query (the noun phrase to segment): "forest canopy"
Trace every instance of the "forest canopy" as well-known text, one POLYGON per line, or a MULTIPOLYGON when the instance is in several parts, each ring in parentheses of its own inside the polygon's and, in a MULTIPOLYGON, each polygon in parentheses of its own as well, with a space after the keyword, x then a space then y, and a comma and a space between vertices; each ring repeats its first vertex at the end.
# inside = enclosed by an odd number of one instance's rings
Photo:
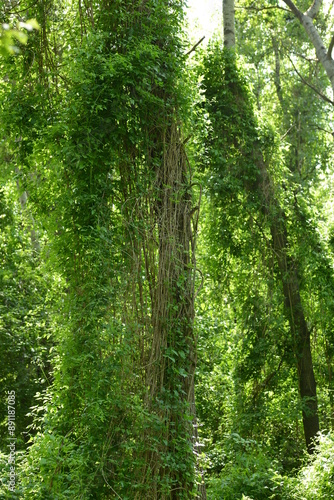
POLYGON ((222 24, 212 38, 192 39, 187 18, 188 4, 182 0, 5 0, 0 7, 0 182, 0 385, 1 401, 0 428, 1 498, 11 499, 234 500, 327 500, 334 496, 334 326, 334 216, 333 212, 334 2, 222 0, 222 24))

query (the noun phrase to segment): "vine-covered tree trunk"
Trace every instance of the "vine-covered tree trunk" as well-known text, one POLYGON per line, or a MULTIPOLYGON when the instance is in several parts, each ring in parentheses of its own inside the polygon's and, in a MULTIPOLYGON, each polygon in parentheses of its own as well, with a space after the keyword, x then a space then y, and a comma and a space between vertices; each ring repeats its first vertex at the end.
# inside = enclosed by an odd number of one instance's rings
POLYGON ((319 431, 319 422, 317 404, 316 383, 314 374, 310 340, 310 334, 305 317, 299 289, 298 265, 288 253, 289 248, 286 224, 286 217, 275 196, 268 172, 260 152, 257 163, 260 168, 264 211, 268 218, 272 240, 272 248, 279 268, 285 302, 285 308, 289 320, 291 335, 290 344, 296 357, 299 392, 302 402, 303 425, 307 449, 310 454, 313 450, 313 441, 319 431))
MULTIPOLYGON (((303 424, 307 449, 311 453, 313 449, 313 442, 319 429, 319 422, 317 409, 316 385, 313 367, 310 340, 310 335, 305 318, 299 290, 299 281, 297 265, 288 254, 288 241, 285 215, 276 197, 268 168, 258 145, 254 145, 253 157, 259 171, 260 177, 257 187, 263 206, 263 211, 267 217, 272 239, 272 247, 280 272, 286 308, 290 324, 292 345, 296 359, 299 389, 300 396, 302 401, 303 424)), ((234 27, 234 0, 223 0, 224 24, 224 44, 226 48, 233 49, 235 44, 234 27)), ((307 13, 299 17, 300 20, 316 14, 316 6, 307 13)), ((244 186, 249 189, 248 183, 244 186)), ((313 27, 311 17, 310 21, 313 27)), ((293 2, 285 2, 291 4, 293 2)))
MULTIPOLYGON (((151 464, 155 487, 152 491, 152 499, 167 499, 190 498, 194 485, 194 478, 189 478, 189 471, 196 460, 193 450, 193 425, 195 416, 194 385, 194 375, 196 363, 196 349, 193 329, 194 309, 194 237, 191 221, 193 211, 190 193, 190 180, 188 163, 177 125, 173 123, 166 131, 164 139, 164 151, 162 163, 157 172, 157 193, 155 206, 158 228, 158 266, 157 279, 152 300, 152 321, 153 335, 147 372, 148 405, 165 423, 159 451, 155 450, 148 454, 147 465, 151 464), (161 483, 172 481, 173 487, 171 493, 165 494, 156 482, 158 477, 161 483), (169 461, 170 456, 178 457, 183 463, 176 464, 169 461), (193 415, 191 419, 184 418, 187 413, 193 415)), ((200 498, 205 498, 205 488, 200 498)))
MULTIPOLYGON (((34 190, 32 198, 45 217, 56 265, 67 284, 60 313, 59 344, 60 360, 50 398, 61 410, 45 421, 37 453, 47 464, 32 487, 41 491, 41 496, 108 498, 112 496, 142 499, 187 499, 196 496, 196 456, 194 452, 194 374, 196 362, 196 345, 193 332, 195 264, 195 236, 191 222, 198 212, 193 206, 190 168, 181 136, 180 116, 185 112, 184 86, 179 84, 183 77, 184 52, 180 34, 184 3, 159 0, 133 2, 92 0, 88 5, 70 6, 66 14, 50 2, 50 11, 41 2, 41 16, 49 15, 47 24, 39 20, 47 54, 53 54, 57 63, 51 64, 49 57, 33 58, 33 65, 40 61, 41 73, 56 75, 47 90, 54 84, 60 95, 50 92, 57 112, 52 119, 53 126, 45 130, 48 115, 34 122, 34 129, 16 113, 9 123, 25 140, 22 149, 26 175, 34 190), (71 49, 65 66, 58 51, 50 48, 56 29, 71 21, 71 28, 63 34, 71 49), (51 434, 61 444, 59 452, 45 444, 51 434), (30 175, 28 157, 39 174, 30 175), (41 198, 41 178, 45 184, 45 198, 41 198), (64 462, 66 477, 55 462, 64 462), (52 162, 44 162, 43 154, 49 154, 52 162)), ((27 79, 21 78, 19 95, 27 100, 27 109, 32 109, 40 95, 29 93, 27 79)), ((15 89, 11 90, 11 103, 16 106, 15 89)), ((32 494, 29 486, 26 495, 32 494)))

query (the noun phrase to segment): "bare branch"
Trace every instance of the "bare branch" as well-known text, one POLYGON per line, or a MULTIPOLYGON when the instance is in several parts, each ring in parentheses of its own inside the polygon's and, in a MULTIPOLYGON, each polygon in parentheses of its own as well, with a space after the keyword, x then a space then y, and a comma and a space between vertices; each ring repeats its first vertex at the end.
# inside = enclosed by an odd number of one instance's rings
MULTIPOLYGON (((296 6, 292 0, 283 0, 286 5, 288 6, 298 19, 304 28, 308 36, 310 41, 313 45, 315 49, 318 58, 326 72, 331 84, 333 92, 334 94, 334 62, 332 58, 328 56, 328 52, 325 47, 325 44, 318 30, 314 24, 312 18, 308 15, 303 14, 296 6)), ((318 0, 315 0, 311 8, 318 8, 318 0)))
POLYGON ((5 11, 7 15, 7 11, 8 12, 12 14, 16 14, 17 15, 27 11, 37 5, 38 1, 39 0, 35 0, 31 5, 29 5, 25 8, 19 10, 15 10, 19 5, 21 3, 17 2, 14 6, 13 4, 10 9, 6 10, 5 11))
POLYGON ((290 9, 287 9, 278 5, 270 6, 259 7, 252 5, 250 6, 235 6, 235 10, 252 10, 257 12, 275 9, 282 10, 286 12, 291 12, 290 9))
POLYGON ((331 135, 333 139, 334 137, 334 131, 331 131, 323 128, 319 126, 315 126, 316 129, 319 130, 320 130, 326 133, 331 135))
POLYGON ((205 38, 205 36, 204 36, 188 51, 185 55, 187 56, 191 54, 192 52, 196 50, 196 49, 199 45, 205 38))
POLYGON ((322 4, 322 0, 314 0, 312 5, 311 6, 304 14, 304 15, 314 19, 315 17, 318 13, 322 4))
POLYGON ((304 55, 295 51, 293 51, 293 55, 294 55, 306 61, 310 64, 317 63, 319 62, 317 58, 313 58, 307 57, 304 55))
POLYGON ((302 82, 318 94, 324 101, 329 103, 334 106, 334 102, 321 92, 315 87, 304 79, 304 78, 299 72, 295 66, 293 62, 289 56, 288 57, 289 59, 294 69, 294 70, 302 82))
POLYGON ((289 133, 292 129, 293 128, 295 127, 294 123, 293 125, 289 127, 289 129, 283 134, 284 135, 280 137, 280 141, 282 141, 289 133))

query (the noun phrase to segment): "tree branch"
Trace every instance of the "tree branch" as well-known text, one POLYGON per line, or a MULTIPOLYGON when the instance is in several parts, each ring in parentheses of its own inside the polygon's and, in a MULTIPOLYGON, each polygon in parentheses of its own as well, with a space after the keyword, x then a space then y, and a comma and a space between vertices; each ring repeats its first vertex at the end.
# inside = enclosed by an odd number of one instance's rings
MULTIPOLYGON (((304 55, 294 51, 293 50, 292 54, 306 61, 310 64, 317 63, 319 62, 317 58, 311 58, 307 57, 304 55)), ((286 48, 286 46, 283 47, 286 48)))
POLYGON ((199 45, 205 38, 205 36, 204 36, 188 51, 185 55, 187 56, 191 54, 192 52, 196 50, 196 49, 199 45))
POLYGON ((314 0, 312 5, 311 6, 304 14, 312 19, 316 18, 315 17, 318 13, 322 4, 322 0, 314 0))
POLYGON ((290 9, 300 21, 302 20, 303 14, 291 0, 283 0, 284 2, 290 9))
POLYGON ((266 377, 266 379, 256 385, 253 396, 253 401, 256 401, 261 391, 265 389, 269 384, 270 382, 279 371, 282 366, 284 361, 284 357, 285 353, 281 359, 277 368, 266 377))
POLYGON ((328 51, 327 56, 328 54, 328 57, 332 59, 332 56, 331 56, 334 46, 334 35, 333 35, 329 45, 328 51))
POLYGON ((249 6, 235 6, 235 10, 253 10, 257 12, 268 10, 277 9, 282 10, 286 12, 290 12, 290 10, 283 7, 277 5, 271 6, 257 7, 253 5, 249 6))
POLYGON ((326 72, 331 84, 333 92, 334 94, 334 62, 332 58, 328 56, 328 51, 326 50, 324 42, 318 30, 314 24, 312 18, 308 15, 307 15, 310 11, 311 15, 319 6, 319 0, 314 0, 311 9, 304 14, 298 9, 292 0, 283 0, 286 5, 290 8, 292 13, 294 13, 304 28, 308 36, 310 41, 313 45, 315 49, 317 57, 321 63, 326 72))
POLYGON ((293 126, 290 126, 288 130, 283 134, 284 135, 280 137, 280 141, 282 141, 289 133, 292 129, 293 127, 294 129, 295 125, 291 125, 293 126))
POLYGON ((289 59, 294 69, 294 70, 302 82, 305 84, 319 95, 324 101, 329 103, 334 106, 334 102, 325 95, 322 93, 315 87, 304 79, 304 78, 299 72, 295 66, 293 62, 289 56, 288 57, 289 59))
POLYGON ((334 131, 331 131, 323 128, 319 126, 315 126, 315 128, 324 132, 331 135, 334 139, 334 131))

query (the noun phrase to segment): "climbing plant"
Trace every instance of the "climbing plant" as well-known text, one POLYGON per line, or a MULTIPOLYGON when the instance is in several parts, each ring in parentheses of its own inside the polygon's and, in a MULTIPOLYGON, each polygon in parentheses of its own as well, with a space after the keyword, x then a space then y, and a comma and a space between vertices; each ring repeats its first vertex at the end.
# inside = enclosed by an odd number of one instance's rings
POLYGON ((193 326, 195 283, 195 246, 198 206, 193 199, 191 171, 185 148, 182 121, 187 105, 187 93, 182 80, 184 59, 180 28, 183 12, 183 2, 97 2, 68 8, 66 19, 58 3, 38 3, 37 19, 43 36, 30 39, 13 71, 28 71, 31 78, 21 80, 6 93, 7 133, 13 144, 19 136, 19 146, 13 161, 30 203, 47 232, 49 257, 63 281, 62 302, 55 302, 57 356, 53 384, 44 394, 41 405, 33 410, 38 433, 22 463, 20 493, 39 499, 46 495, 59 498, 108 498, 114 495, 124 498, 193 498, 196 494, 196 475, 193 432, 194 412, 194 372, 196 360, 193 326), (25 66, 30 51, 36 51, 36 57, 25 66), (36 106, 42 95, 44 105, 42 114, 36 106), (56 30, 64 35, 61 44, 54 35, 56 30), (14 108, 19 100, 21 109, 14 108))

